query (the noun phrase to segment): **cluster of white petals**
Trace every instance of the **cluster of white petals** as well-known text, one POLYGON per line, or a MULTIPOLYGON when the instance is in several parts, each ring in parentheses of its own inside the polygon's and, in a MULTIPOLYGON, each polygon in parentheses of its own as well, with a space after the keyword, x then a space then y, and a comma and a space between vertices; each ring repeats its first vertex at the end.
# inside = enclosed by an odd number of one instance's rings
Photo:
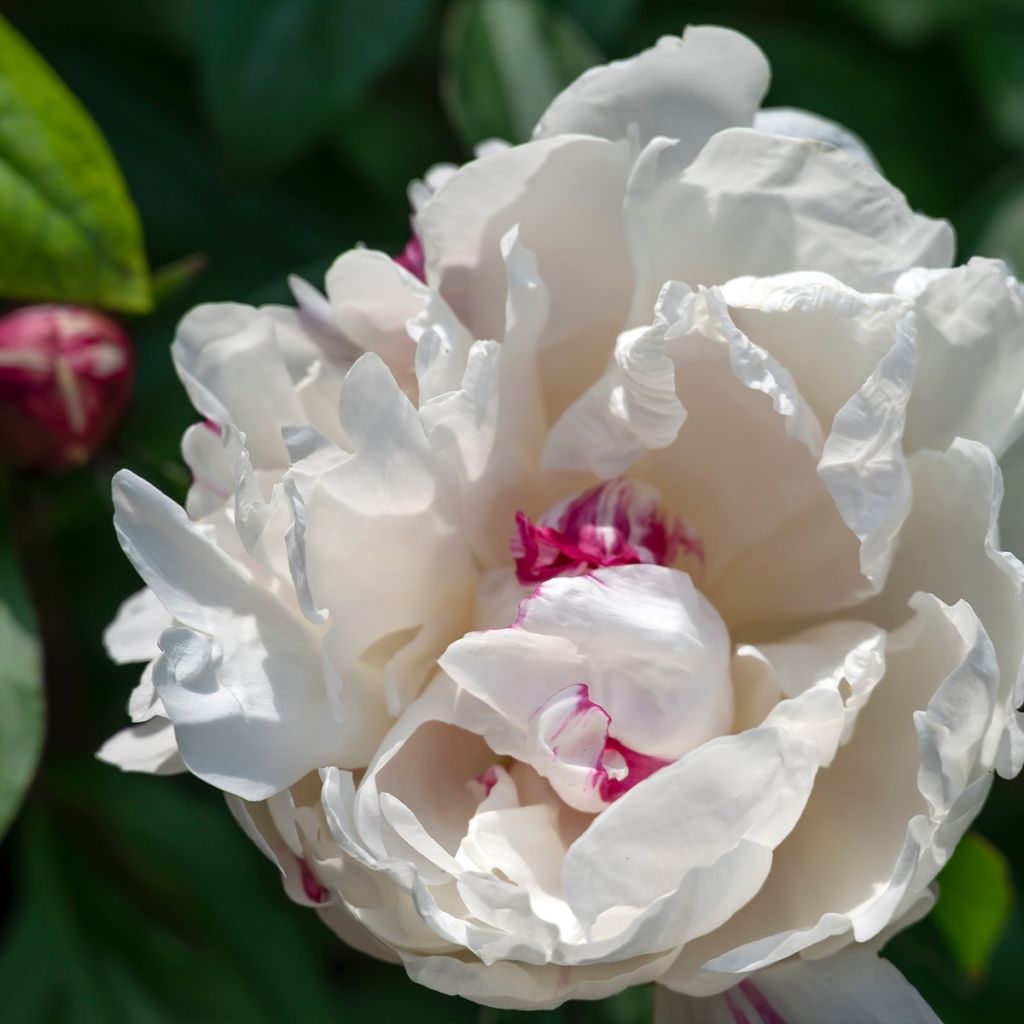
POLYGON ((99 756, 128 770, 192 773, 224 791, 237 821, 281 870, 286 890, 355 947, 402 963, 417 982, 494 1006, 549 1007, 656 979, 664 1022, 935 1021, 934 1015, 877 950, 932 905, 932 882, 984 802, 993 777, 1020 771, 1024 566, 999 548, 1000 459, 1024 430, 1024 290, 1002 264, 981 258, 951 270, 955 242, 948 224, 915 214, 850 132, 801 111, 758 110, 770 77, 762 52, 733 31, 697 27, 630 60, 590 70, 555 100, 526 145, 491 145, 463 168, 438 168, 411 189, 426 281, 383 253, 353 249, 331 266, 324 293, 293 281, 297 308, 203 305, 183 319, 172 354, 200 417, 182 445, 195 479, 184 510, 130 473, 115 479, 116 531, 147 588, 126 603, 106 637, 115 660, 148 662, 129 707, 135 725, 109 740, 99 756))

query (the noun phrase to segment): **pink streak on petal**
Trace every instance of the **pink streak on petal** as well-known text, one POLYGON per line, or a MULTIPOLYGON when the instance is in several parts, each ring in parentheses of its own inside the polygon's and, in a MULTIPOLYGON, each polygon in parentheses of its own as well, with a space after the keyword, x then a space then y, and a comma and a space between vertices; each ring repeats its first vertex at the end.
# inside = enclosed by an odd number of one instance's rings
POLYGON ((556 701, 571 693, 574 700, 572 708, 558 727, 550 736, 550 751, 555 760, 559 758, 559 739, 567 734, 576 744, 572 752, 585 755, 583 763, 591 763, 589 783, 605 803, 613 802, 660 769, 672 763, 671 760, 644 754, 629 747, 609 734, 614 720, 605 708, 590 698, 589 685, 580 683, 560 691, 534 712, 535 716, 556 701), (583 719, 596 713, 604 718, 603 737, 594 745, 592 754, 585 746, 581 752, 579 745, 580 736, 589 735, 583 719), (624 767, 624 773, 620 775, 621 768, 612 771, 608 766, 613 763, 624 767))
POLYGON ((764 994, 753 981, 748 978, 739 983, 738 987, 744 994, 751 1005, 760 1016, 762 1024, 788 1024, 785 1018, 777 1011, 764 994))
POLYGON ((326 901, 329 891, 319 883, 308 863, 304 858, 299 860, 303 890, 308 899, 315 903, 322 903, 326 901))
POLYGON ((724 993, 725 1001, 735 1024, 752 1024, 749 1018, 741 1007, 736 1002, 728 991, 724 993))
POLYGON ((621 756, 627 766, 627 775, 621 779, 616 779, 604 769, 599 784, 600 795, 606 802, 611 803, 635 786, 662 768, 672 763, 671 760, 643 754, 626 746, 610 736, 606 742, 605 753, 612 752, 621 756))

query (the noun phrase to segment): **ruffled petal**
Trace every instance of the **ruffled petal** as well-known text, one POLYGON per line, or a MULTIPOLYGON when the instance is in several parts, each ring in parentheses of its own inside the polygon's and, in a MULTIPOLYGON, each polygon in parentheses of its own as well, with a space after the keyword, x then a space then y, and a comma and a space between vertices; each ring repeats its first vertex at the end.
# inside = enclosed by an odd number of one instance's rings
POLYGON ((174 621, 154 593, 148 588, 144 588, 122 603, 113 622, 105 630, 103 640, 108 656, 117 664, 152 661, 160 655, 158 641, 161 633, 172 625, 174 621))
MULTIPOLYGON (((685 572, 652 565, 637 564, 596 570, 591 576, 553 578, 541 585, 523 605, 514 627, 469 634, 449 647, 438 663, 461 687, 493 708, 502 719, 527 734, 532 719, 556 694, 575 684, 587 684, 591 706, 597 704, 611 721, 611 735, 625 746, 649 756, 675 758, 727 729, 732 718, 732 697, 728 674, 729 637, 721 620, 685 572)), ((547 766, 533 765, 544 776, 547 766)))
POLYGON ((995 648, 1000 673, 998 707, 984 751, 984 763, 1005 778, 1016 777, 1024 763, 1024 718, 1017 709, 1024 703, 1024 567, 1015 556, 1000 550, 998 520, 1002 494, 1002 478, 992 453, 980 443, 958 439, 944 452, 920 450, 909 459, 913 482, 913 505, 900 537, 890 576, 882 594, 859 611, 890 627, 908 615, 908 602, 914 591, 925 590, 950 603, 964 599, 978 615, 995 648))
POLYGON ((964 266, 946 271, 911 271, 901 276, 893 286, 898 294, 914 299, 920 358, 920 364, 909 409, 905 443, 909 452, 921 447, 944 450, 957 436, 982 442, 1000 457, 1024 429, 1024 288, 1000 261, 976 258, 964 266))
MULTIPOLYGON (((304 423, 305 417, 277 339, 273 318, 252 307, 227 302, 196 307, 180 322, 172 349, 177 370, 196 408, 220 427, 230 422, 243 431, 255 465, 260 468, 285 468, 289 462, 280 436, 281 426, 304 423)), ((311 342, 308 346, 308 366, 321 354, 311 342)))
POLYGON ((948 224, 911 213, 902 194, 861 160, 831 146, 736 127, 716 134, 693 161, 672 140, 656 139, 643 152, 633 170, 627 191, 626 218, 637 282, 630 323, 644 322, 665 280, 678 280, 691 285, 716 284, 744 274, 768 275, 800 270, 828 272, 852 287, 868 291, 880 288, 893 273, 915 266, 945 267, 953 258, 953 234, 948 224), (666 232, 665 224, 679 225, 666 232))
POLYGON ((761 972, 720 995, 700 999, 680 995, 660 986, 656 988, 654 1024, 788 1024, 821 1024, 826 1021, 869 1024, 942 1024, 937 1016, 893 965, 870 950, 853 948, 820 960, 792 959, 761 972))
POLYGON ((419 956, 407 953, 402 957, 411 980, 443 993, 459 996, 486 1006, 517 1010, 540 1010, 558 1007, 568 999, 597 1000, 613 995, 632 985, 644 984, 658 977, 673 954, 660 953, 624 960, 576 966, 550 964, 541 966, 520 963, 510 960, 487 964, 473 957, 449 955, 419 956))
POLYGON ((632 58, 593 68, 581 75, 554 99, 534 130, 535 140, 565 134, 586 134, 613 140, 636 136, 642 145, 659 135, 679 140, 692 159, 713 134, 731 126, 749 126, 769 84, 770 70, 764 54, 750 39, 732 30, 711 26, 689 26, 681 37, 662 37, 657 45, 632 58))
POLYGON ((818 764, 816 750, 811 742, 770 727, 712 740, 654 775, 603 811, 568 851, 562 871, 567 901, 586 926, 615 915, 615 908, 649 908, 671 893, 677 896, 665 926, 677 944, 720 926, 757 893, 771 864, 770 851, 779 844, 798 821, 810 792, 818 764), (729 870, 716 878, 710 871, 715 863, 751 847, 762 847, 767 855, 729 863, 729 870))
POLYGON ((550 305, 547 291, 540 279, 534 255, 520 244, 516 228, 501 241, 508 277, 507 332, 503 342, 479 341, 471 347, 460 386, 425 403, 419 413, 431 446, 459 491, 459 527, 482 565, 491 567, 508 564, 508 542, 518 509, 536 507, 541 501, 535 465, 543 442, 546 420, 538 372, 537 354, 550 305))
POLYGON ((885 672, 857 717, 852 740, 840 747, 831 765, 821 771, 800 822, 778 850, 768 880, 755 898, 718 931, 687 947, 662 983, 697 996, 726 988, 737 978, 827 941, 832 945, 873 940, 918 902, 981 807, 992 780, 981 754, 997 708, 998 676, 991 643, 971 609, 963 602, 952 608, 927 595, 917 595, 914 619, 887 639, 885 672), (870 830, 872 842, 864 844, 865 828, 870 830))
POLYGON ((894 537, 910 503, 910 485, 901 448, 903 417, 914 367, 914 343, 905 301, 858 296, 831 279, 808 275, 764 283, 742 280, 729 286, 754 337, 739 330, 722 291, 671 284, 663 288, 652 329, 620 335, 614 365, 556 422, 546 442, 541 463, 549 469, 584 468, 604 477, 624 470, 660 488, 667 506, 686 520, 707 555, 700 583, 732 629, 757 627, 852 604, 884 578, 894 537), (810 349, 823 322, 841 328, 836 339, 843 368, 837 383, 820 388, 810 349), (812 408, 785 364, 757 341, 762 332, 768 345, 796 362, 799 375, 817 400, 812 408), (823 438, 823 421, 833 429, 823 438))
POLYGON ((501 340, 505 335, 506 276, 500 241, 517 224, 521 244, 537 255, 540 276, 553 300, 543 335, 550 365, 545 375, 560 387, 571 384, 579 391, 597 377, 629 305, 633 277, 624 233, 622 201, 629 161, 628 145, 587 136, 559 136, 499 151, 465 165, 418 211, 417 222, 427 257, 427 277, 476 339, 501 340))
MULTIPOLYGON (((443 644, 439 636, 459 635, 469 620, 476 574, 468 548, 454 525, 456 509, 418 414, 379 357, 369 353, 358 360, 345 379, 341 404, 342 426, 354 453, 324 453, 314 446, 307 457, 320 460, 307 471, 302 459, 286 478, 295 484, 290 493, 300 526, 291 535, 291 563, 308 612, 329 614, 332 627, 327 639, 330 660, 343 681, 353 672, 362 672, 412 639, 418 631, 429 624, 438 636, 435 658, 443 644)), ((421 650, 420 656, 428 665, 430 650, 421 650)))
POLYGON ((179 774, 188 770, 179 753, 172 725, 166 718, 155 717, 146 722, 123 729, 107 740, 96 754, 97 758, 124 771, 139 772, 160 775, 179 774))
POLYGON ((123 473, 115 477, 115 523, 121 543, 135 567, 179 625, 162 633, 154 680, 189 769, 212 784, 248 799, 261 799, 283 789, 314 768, 329 763, 358 764, 374 746, 373 723, 382 721, 382 697, 350 687, 340 698, 350 713, 341 721, 331 713, 316 631, 266 590, 240 564, 228 556, 174 504, 139 479, 123 473))
POLYGON ((406 324, 424 311, 429 299, 429 289, 383 252, 365 249, 353 249, 338 257, 327 272, 326 281, 327 297, 339 328, 357 354, 372 352, 381 358, 391 370, 403 391, 412 396, 416 393, 415 365, 416 346, 406 324))
POLYGON ((860 137, 844 126, 832 120, 802 109, 790 107, 761 108, 754 116, 753 128, 769 134, 816 141, 834 146, 847 152, 876 170, 880 170, 877 160, 860 137))

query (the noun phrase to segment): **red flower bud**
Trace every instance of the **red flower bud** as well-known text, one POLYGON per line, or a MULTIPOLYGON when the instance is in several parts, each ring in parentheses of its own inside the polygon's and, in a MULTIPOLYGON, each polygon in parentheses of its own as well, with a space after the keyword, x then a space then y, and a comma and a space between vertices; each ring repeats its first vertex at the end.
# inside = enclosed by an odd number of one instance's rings
POLYGON ((84 464, 94 454, 118 424, 131 397, 133 381, 133 354, 130 341, 122 329, 110 318, 87 308, 56 305, 27 306, 0 318, 0 462, 18 467, 56 471, 84 464))

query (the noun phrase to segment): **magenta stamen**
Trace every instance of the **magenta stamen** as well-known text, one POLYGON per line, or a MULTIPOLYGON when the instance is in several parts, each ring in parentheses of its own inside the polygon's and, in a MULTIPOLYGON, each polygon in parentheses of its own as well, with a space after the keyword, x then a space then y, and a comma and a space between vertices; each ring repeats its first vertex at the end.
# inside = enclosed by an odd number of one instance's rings
POLYGON ((591 489, 551 509, 535 523, 521 511, 516 514, 516 532, 510 544, 519 582, 528 585, 560 576, 578 575, 602 567, 642 563, 670 565, 682 551, 703 563, 704 552, 702 543, 682 519, 666 514, 658 503, 656 491, 620 478, 591 489))

